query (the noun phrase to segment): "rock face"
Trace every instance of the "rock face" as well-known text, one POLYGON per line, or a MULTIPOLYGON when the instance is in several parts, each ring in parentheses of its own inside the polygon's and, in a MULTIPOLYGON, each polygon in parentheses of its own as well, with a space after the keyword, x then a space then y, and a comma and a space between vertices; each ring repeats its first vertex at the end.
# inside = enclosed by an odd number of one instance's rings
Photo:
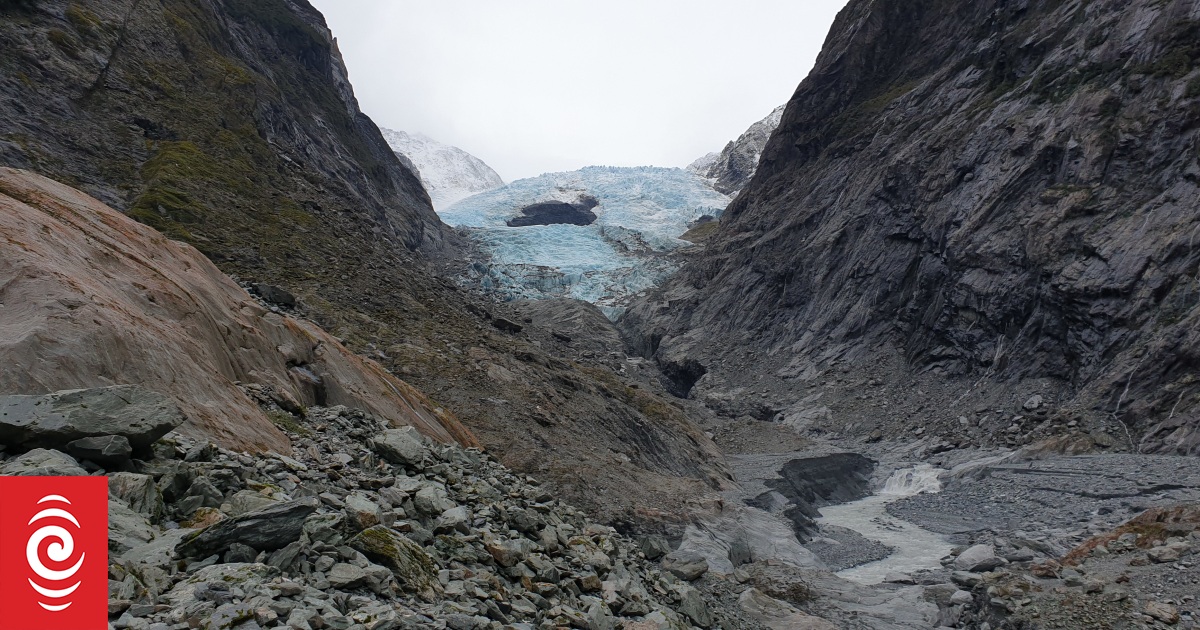
POLYGON ((249 264, 277 256, 308 264, 325 263, 326 248, 335 247, 339 232, 374 234, 412 248, 441 246, 443 230, 416 175, 399 162, 372 121, 360 112, 337 46, 320 13, 305 0, 251 0, 179 2, 132 7, 92 0, 70 4, 42 3, 4 23, 0 43, 9 56, 0 84, 0 118, 6 121, 0 141, 0 164, 33 169, 66 181, 176 238, 249 264))
POLYGON ((688 169, 712 181, 714 188, 733 198, 753 177, 766 144, 772 133, 779 125, 784 109, 782 105, 771 112, 768 116, 752 125, 737 139, 728 143, 720 153, 706 155, 689 165, 688 169))
POLYGON ((379 365, 359 358, 314 324, 267 311, 192 247, 168 240, 78 191, 45 178, 15 169, 0 168, 0 238, 11 245, 0 251, 0 391, 29 394, 118 383, 139 383, 145 390, 91 390, 36 399, 8 397, 12 409, 4 440, 36 447, 48 438, 61 444, 88 436, 125 435, 134 447, 146 447, 177 423, 175 402, 187 417, 187 432, 206 435, 230 447, 288 451, 288 441, 234 381, 261 384, 287 405, 355 404, 399 425, 414 425, 438 440, 473 443, 473 438, 450 414, 439 410, 416 389, 385 373, 379 365), (46 401, 21 429, 8 426, 15 413, 42 400, 46 401), (175 401, 158 400, 152 392, 164 394, 175 401))
POLYGON ((1066 401, 1093 418, 1127 424, 1146 450, 1195 452, 1199 432, 1191 381, 1196 377, 1197 319, 1195 281, 1200 252, 1191 246, 1200 169, 1194 149, 1200 108, 1196 8, 1194 2, 1108 1, 1079 6, 1049 2, 855 2, 840 12, 814 69, 792 97, 750 183, 722 217, 718 235, 667 289, 632 308, 626 324, 641 333, 645 350, 668 362, 689 356, 717 372, 736 350, 768 355, 765 368, 782 379, 814 384, 826 371, 900 358, 908 375, 931 371, 1006 391, 1029 379, 1048 379, 1066 401))

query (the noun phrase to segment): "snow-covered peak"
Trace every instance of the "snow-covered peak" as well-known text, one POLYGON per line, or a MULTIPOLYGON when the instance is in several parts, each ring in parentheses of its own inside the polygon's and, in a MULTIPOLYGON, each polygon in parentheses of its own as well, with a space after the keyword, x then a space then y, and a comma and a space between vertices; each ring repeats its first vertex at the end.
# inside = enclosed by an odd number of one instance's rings
POLYGON ((457 147, 440 143, 423 134, 400 131, 382 128, 382 135, 392 149, 415 167, 433 203, 434 209, 439 212, 463 198, 505 185, 498 174, 480 159, 457 147))

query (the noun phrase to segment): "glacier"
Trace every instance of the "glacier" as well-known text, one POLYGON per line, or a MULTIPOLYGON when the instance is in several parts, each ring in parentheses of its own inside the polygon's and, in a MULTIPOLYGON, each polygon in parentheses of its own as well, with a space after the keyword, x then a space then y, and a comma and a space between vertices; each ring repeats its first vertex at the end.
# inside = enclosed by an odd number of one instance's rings
POLYGON ((575 171, 545 174, 521 180, 459 201, 439 213, 445 223, 462 229, 480 245, 487 258, 472 264, 466 278, 504 300, 570 297, 594 303, 611 318, 618 317, 631 295, 655 285, 676 269, 676 263, 664 254, 689 243, 678 238, 701 216, 719 216, 731 200, 697 175, 681 168, 591 166, 575 171), (520 215, 523 208, 542 202, 576 203, 589 197, 599 202, 592 210, 598 218, 589 225, 556 224, 509 227, 506 222, 520 215))

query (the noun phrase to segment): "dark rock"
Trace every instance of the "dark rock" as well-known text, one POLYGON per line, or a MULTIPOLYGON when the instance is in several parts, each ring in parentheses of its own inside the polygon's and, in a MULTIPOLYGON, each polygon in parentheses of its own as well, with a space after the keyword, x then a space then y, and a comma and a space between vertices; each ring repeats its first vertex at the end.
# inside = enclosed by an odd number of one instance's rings
MULTIPOLYGON (((786 497, 791 506, 783 513, 792 521, 794 531, 801 540, 809 540, 816 531, 815 519, 820 515, 817 508, 823 505, 843 503, 861 498, 869 494, 869 477, 875 466, 875 462, 861 455, 853 453, 840 453, 821 457, 790 460, 780 471, 781 479, 768 481, 767 486, 786 497)), ((765 502, 770 501, 769 492, 754 499, 751 504, 765 509, 769 507, 765 502)))
POLYGON ((492 326, 504 332, 515 334, 520 332, 524 329, 522 325, 507 319, 499 317, 496 317, 490 321, 492 326))
POLYGON ((592 210, 599 202, 594 197, 584 196, 574 203, 570 203, 559 201, 552 201, 536 203, 521 209, 522 214, 507 221, 508 227, 520 227, 536 225, 566 224, 583 226, 592 224, 598 217, 592 210))
POLYGON ((67 443, 66 451, 79 460, 88 460, 105 467, 114 467, 119 466, 129 461, 132 454, 132 447, 126 436, 114 435, 87 437, 67 443))
POLYGON ((253 284, 256 293, 267 302, 281 306, 291 308, 296 306, 297 301, 294 295, 284 289, 273 285, 261 283, 253 284))
POLYGON ((298 500, 280 503, 258 511, 227 519, 190 535, 183 540, 176 549, 183 557, 201 557, 226 550, 233 543, 241 543, 259 551, 279 549, 299 539, 305 519, 319 507, 320 501, 312 497, 298 500))
POLYGON ((85 438, 124 437, 132 448, 148 450, 151 444, 184 422, 185 418, 175 403, 161 394, 134 385, 122 385, 110 387, 62 391, 40 396, 13 395, 0 397, 0 442, 26 449, 41 447, 51 448, 62 447, 85 438))

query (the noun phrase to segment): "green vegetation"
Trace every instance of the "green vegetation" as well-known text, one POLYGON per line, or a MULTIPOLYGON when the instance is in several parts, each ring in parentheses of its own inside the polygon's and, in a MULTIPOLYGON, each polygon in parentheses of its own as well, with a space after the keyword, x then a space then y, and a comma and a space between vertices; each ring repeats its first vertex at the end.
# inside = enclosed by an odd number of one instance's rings
POLYGON ((859 103, 850 105, 841 113, 832 120, 831 125, 836 131, 837 135, 843 137, 851 137, 865 130, 888 106, 901 97, 909 93, 919 85, 921 79, 913 79, 889 87, 885 90, 867 98, 859 103))
POLYGON ((277 410, 272 410, 267 412, 268 418, 278 427, 286 431, 304 436, 311 436, 312 432, 308 429, 299 423, 293 415, 285 411, 277 410))
POLYGON ((47 39, 64 53, 73 58, 78 58, 80 50, 79 44, 74 38, 64 31, 59 29, 50 29, 47 34, 47 39))
POLYGON ((105 29, 105 25, 93 12, 74 3, 70 3, 65 11, 65 16, 78 33, 86 37, 92 36, 105 29))

